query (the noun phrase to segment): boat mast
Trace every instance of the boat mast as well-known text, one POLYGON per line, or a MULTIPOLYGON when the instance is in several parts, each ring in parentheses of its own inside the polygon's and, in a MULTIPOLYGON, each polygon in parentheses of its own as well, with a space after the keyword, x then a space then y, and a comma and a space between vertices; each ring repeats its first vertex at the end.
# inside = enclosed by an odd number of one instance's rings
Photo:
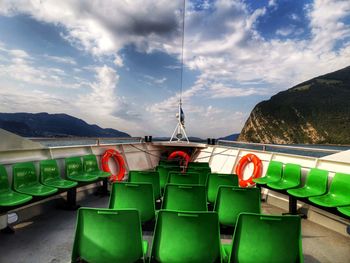
POLYGON ((182 44, 181 61, 180 92, 179 102, 178 107, 178 112, 176 115, 178 122, 172 135, 170 139, 170 143, 171 141, 172 143, 173 139, 177 139, 177 142, 182 141, 180 140, 186 139, 189 144, 189 140, 188 138, 185 130, 185 126, 184 113, 182 109, 182 97, 183 81, 183 77, 184 57, 184 43, 185 31, 184 33, 185 27, 185 16, 186 4, 185 0, 183 0, 183 5, 182 16, 183 20, 182 27, 182 44))

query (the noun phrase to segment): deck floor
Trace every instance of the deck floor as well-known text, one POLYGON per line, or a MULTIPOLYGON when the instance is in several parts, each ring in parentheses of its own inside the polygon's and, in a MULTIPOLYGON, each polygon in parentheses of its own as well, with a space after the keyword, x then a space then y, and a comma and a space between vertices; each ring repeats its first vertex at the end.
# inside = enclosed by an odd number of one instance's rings
MULTIPOLYGON (((56 209, 51 209, 45 214, 39 216, 29 221, 23 222, 15 226, 15 234, 0 234, 0 263, 65 263, 70 262, 71 251, 74 235, 76 216, 76 212, 56 209)), ((302 220, 302 226, 303 248, 304 258, 306 263, 322 262, 343 263, 350 262, 350 238, 337 233, 307 220, 302 220)), ((83 206, 103 208, 108 206, 108 197, 97 197, 93 195, 79 203, 83 206)), ((285 211, 270 205, 263 204, 263 212, 270 214, 279 214, 285 211)), ((151 232, 145 230, 144 234, 147 240, 151 241, 151 232)), ((226 235, 222 238, 227 240, 229 237, 226 235)))

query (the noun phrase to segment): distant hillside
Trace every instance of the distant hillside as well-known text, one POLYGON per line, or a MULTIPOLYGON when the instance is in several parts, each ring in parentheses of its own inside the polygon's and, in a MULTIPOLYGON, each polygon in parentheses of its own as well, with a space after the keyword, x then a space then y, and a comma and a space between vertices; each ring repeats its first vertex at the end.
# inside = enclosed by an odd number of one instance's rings
POLYGON ((251 142, 274 143, 311 143, 350 144, 350 66, 338 71, 314 78, 273 96, 270 100, 264 101, 257 104, 251 113, 242 130, 238 140, 251 142))
POLYGON ((28 137, 130 137, 129 134, 116 130, 108 128, 104 129, 96 125, 91 125, 82 120, 66 114, 57 114, 39 113, 35 114, 29 113, 0 113, 0 128, 4 129, 21 136, 28 137))
POLYGON ((219 138, 219 140, 224 140, 237 141, 238 138, 240 134, 238 132, 237 134, 233 134, 223 137, 219 138))

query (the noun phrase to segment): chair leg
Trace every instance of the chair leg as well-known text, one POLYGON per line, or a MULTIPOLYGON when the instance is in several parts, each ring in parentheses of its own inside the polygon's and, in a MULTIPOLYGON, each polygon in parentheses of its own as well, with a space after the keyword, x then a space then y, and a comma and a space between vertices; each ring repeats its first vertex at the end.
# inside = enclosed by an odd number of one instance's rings
POLYGON ((64 209, 67 210, 76 210, 81 207, 80 206, 76 204, 76 187, 72 188, 67 191, 67 200, 64 206, 64 209))
POLYGON ((306 219, 307 219, 307 215, 303 213, 299 212, 298 213, 297 206, 297 199, 293 196, 289 195, 289 212, 287 213, 282 213, 282 215, 299 215, 301 218, 306 219))

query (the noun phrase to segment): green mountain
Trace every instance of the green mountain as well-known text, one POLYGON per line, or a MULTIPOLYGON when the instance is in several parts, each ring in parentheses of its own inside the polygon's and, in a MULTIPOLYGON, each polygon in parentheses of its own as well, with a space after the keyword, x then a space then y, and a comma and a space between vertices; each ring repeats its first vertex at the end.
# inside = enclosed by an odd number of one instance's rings
POLYGON ((238 139, 240 141, 268 143, 288 144, 292 143, 311 144, 320 144, 324 143, 335 144, 350 144, 350 66, 343 69, 309 80, 273 96, 269 100, 258 103, 251 113, 242 130, 238 139))

